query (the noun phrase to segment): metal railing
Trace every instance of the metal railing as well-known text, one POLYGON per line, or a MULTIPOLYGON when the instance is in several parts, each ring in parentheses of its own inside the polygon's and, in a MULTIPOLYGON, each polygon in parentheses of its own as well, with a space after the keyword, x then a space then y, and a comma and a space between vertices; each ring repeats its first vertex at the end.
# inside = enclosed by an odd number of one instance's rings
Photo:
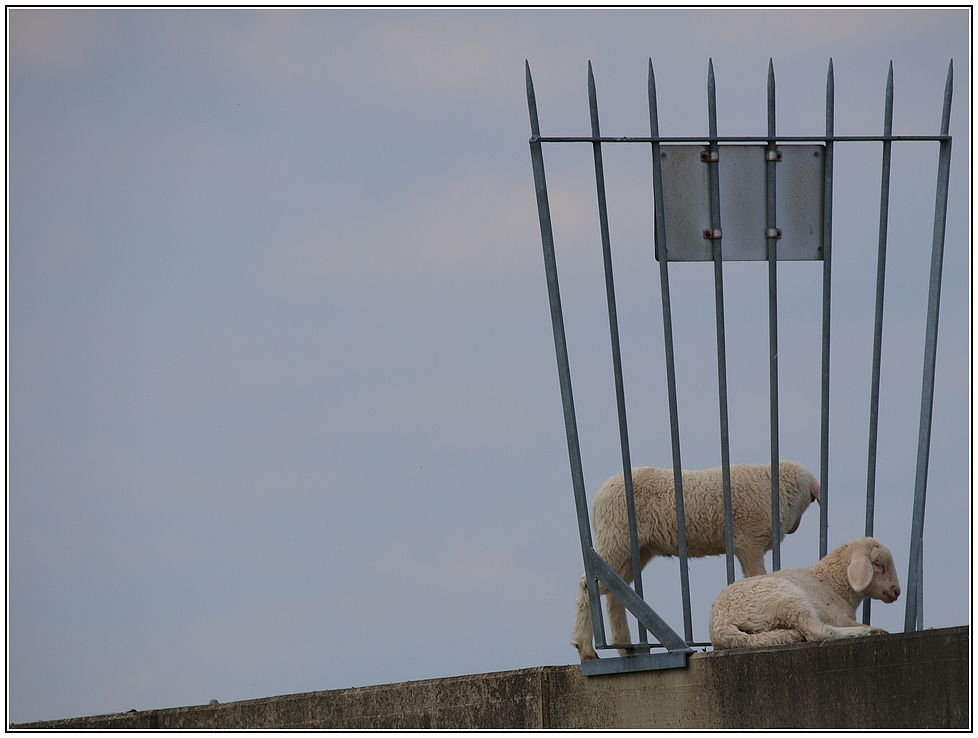
MULTIPOLYGON (((588 63, 590 136, 541 136, 530 68, 526 63, 526 84, 531 132, 530 145, 572 482, 597 649, 627 646, 628 657, 585 661, 581 668, 588 674, 684 666, 695 642, 692 631, 669 267, 671 261, 713 261, 714 275, 720 450, 723 484, 727 583, 734 580, 723 263, 726 259, 767 261, 772 532, 772 566, 781 568, 779 498, 778 262, 786 259, 822 261, 819 556, 828 552, 830 343, 831 339, 834 145, 852 142, 879 142, 882 147, 879 229, 870 408, 865 535, 873 535, 879 414, 880 375, 891 153, 893 142, 938 142, 939 149, 912 520, 905 622, 906 631, 922 628, 922 549, 950 159, 949 124, 953 65, 948 68, 939 136, 897 136, 892 134, 893 78, 891 62, 887 82, 882 135, 842 136, 835 135, 834 72, 829 60, 826 86, 824 135, 786 136, 777 134, 775 110, 776 91, 773 61, 768 66, 766 136, 719 136, 717 127, 715 78, 711 59, 707 84, 709 135, 704 137, 660 136, 654 71, 650 58, 648 78, 649 137, 609 137, 601 135, 593 70, 588 63), (633 489, 603 155, 604 145, 633 144, 651 148, 655 251, 658 262, 676 509, 684 636, 678 634, 644 601, 633 489), (543 144, 589 143, 592 148, 598 210, 634 584, 630 587, 593 548, 555 255, 554 236, 543 158, 543 144), (725 237, 721 219, 725 166, 732 168, 740 161, 738 190, 753 176, 758 186, 753 218, 756 235, 741 236, 739 223, 731 222, 725 237), (620 601, 639 623, 638 644, 610 644, 606 642, 598 582, 620 601), (674 217, 699 209, 702 222, 694 239, 685 239, 674 217), (695 156, 708 167, 691 175, 699 184, 682 181, 683 160, 695 156), (791 177, 806 179, 806 195, 779 204, 779 195, 790 194, 791 177), (798 238, 801 229, 788 227, 803 216, 816 241, 798 238), (731 242, 733 256, 724 253, 724 238, 731 242), (665 647, 666 653, 650 653, 653 647, 665 647), (660 641, 649 643, 647 630, 660 641)), ((870 623, 869 599, 863 608, 863 622, 870 623)))

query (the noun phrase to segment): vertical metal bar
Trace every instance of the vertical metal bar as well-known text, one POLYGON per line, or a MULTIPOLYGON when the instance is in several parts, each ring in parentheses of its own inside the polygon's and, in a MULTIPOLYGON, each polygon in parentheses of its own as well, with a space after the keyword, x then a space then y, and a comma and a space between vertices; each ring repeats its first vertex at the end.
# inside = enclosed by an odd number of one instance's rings
POLYGON ((824 557, 828 550, 828 517, 829 489, 828 478, 829 456, 829 394, 831 298, 832 224, 833 172, 834 156, 834 77, 833 64, 830 57, 827 75, 826 90, 826 141, 824 177, 823 234, 822 362, 820 464, 820 510, 819 557, 824 557))
MULTIPOLYGON (((608 216, 601 142, 595 141, 593 145, 594 166, 607 298, 620 439, 633 576, 633 586, 636 594, 644 599, 631 467, 628 437, 621 357, 608 216)), ((600 130, 595 86, 591 61, 588 61, 588 90, 592 137, 600 138, 600 130)), ((644 644, 648 642, 646 629, 639 622, 638 631, 638 642, 644 644)))
MULTIPOLYGON (((948 194, 951 140, 945 137, 940 144, 928 305, 926 325, 919 434, 910 549, 910 559, 905 630, 912 631, 922 629, 922 561, 923 523, 928 470, 936 361, 937 339, 948 194)), ((948 137, 953 75, 953 59, 947 72, 942 120, 941 135, 948 137)))
MULTIPOLYGON (((729 446, 728 409, 725 337, 725 319, 723 289, 722 238, 713 238, 713 250, 717 344, 718 393, 724 514, 725 552, 727 583, 733 583, 735 576, 729 446)), ((711 58, 708 75, 709 151, 711 155, 709 159, 711 210, 711 230, 722 233, 720 212, 719 157, 715 78, 711 58)))
MULTIPOLYGON (((877 274, 870 407, 865 536, 871 537, 874 533, 875 495, 877 461, 879 398, 885 276, 891 151, 892 142, 884 140, 882 144, 882 161, 877 274)), ((892 136, 893 92, 893 65, 890 61, 886 86, 883 131, 885 137, 892 136)), ((871 598, 866 598, 863 605, 863 623, 869 625, 871 616, 871 598)))
MULTIPOLYGON (((653 188, 655 215, 655 233, 658 250, 667 381, 676 507, 685 638, 687 642, 693 642, 688 570, 686 530, 683 493, 674 350, 668 272, 668 253, 665 228, 660 146, 657 140, 652 140, 653 188)), ((659 134, 656 93, 653 66, 650 57, 648 84, 651 138, 657 139, 659 134)))
POLYGON ((605 643, 604 628, 600 605, 600 595, 592 566, 586 552, 592 549, 592 544, 578 434, 573 398, 566 340, 559 290, 551 217, 546 182, 536 103, 530 69, 527 60, 526 65, 526 84, 531 133, 530 148, 546 273, 556 355, 570 465, 586 579, 588 586, 595 640, 600 643, 605 643))
POLYGON ((916 619, 917 625, 916 629, 919 630, 923 628, 923 589, 922 585, 923 569, 923 549, 922 545, 917 560, 916 573, 917 581, 921 584, 917 587, 916 596, 917 608, 916 619))
POLYGON ((772 545, 772 571, 781 569, 780 554, 781 534, 780 515, 779 454, 778 357, 777 269, 776 174, 776 155, 777 151, 776 130, 775 86, 773 59, 769 59, 767 101, 768 143, 766 161, 766 216, 768 259, 770 376, 771 469, 771 523, 772 545))

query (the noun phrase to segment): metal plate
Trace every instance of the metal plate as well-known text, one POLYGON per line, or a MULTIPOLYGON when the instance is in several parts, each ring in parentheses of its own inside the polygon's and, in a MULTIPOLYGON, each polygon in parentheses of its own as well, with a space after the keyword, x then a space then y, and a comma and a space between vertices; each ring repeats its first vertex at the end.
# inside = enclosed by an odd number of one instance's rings
MULTIPOLYGON (((719 150, 719 194, 723 260, 728 261, 767 260, 766 218, 766 147, 758 145, 720 145, 719 150)), ((778 260, 822 260, 825 145, 781 145, 782 160, 776 163, 777 226, 782 235, 777 244, 778 260)), ((710 211, 709 165, 701 160, 701 153, 708 149, 701 145, 661 145, 660 150, 664 205, 665 236, 670 261, 713 261, 713 241, 704 237, 704 231, 711 229, 710 211)), ((656 240, 656 257, 660 253, 656 240)))

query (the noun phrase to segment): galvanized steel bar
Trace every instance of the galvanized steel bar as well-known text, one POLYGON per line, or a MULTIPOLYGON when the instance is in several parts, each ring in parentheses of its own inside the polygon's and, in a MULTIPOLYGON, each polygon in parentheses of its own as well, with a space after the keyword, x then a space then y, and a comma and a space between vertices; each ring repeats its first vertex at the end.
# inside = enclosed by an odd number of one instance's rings
POLYGON ((922 584, 923 570, 923 556, 922 539, 921 546, 915 569, 916 580, 920 583, 916 588, 916 594, 915 598, 917 611, 916 612, 916 626, 915 630, 919 630, 923 628, 923 588, 922 584))
MULTIPOLYGON (((727 583, 732 583, 735 577, 732 506, 730 472, 728 411, 724 300, 723 293, 723 273, 722 236, 711 240, 713 251, 717 348, 718 393, 724 516, 725 556, 727 583)), ((708 79, 708 113, 710 138, 708 163, 710 178, 711 216, 710 225, 714 233, 722 233, 720 210, 719 161, 719 151, 716 139, 718 133, 714 71, 711 58, 708 79)))
MULTIPOLYGON (((593 149, 599 220, 607 299, 618 415, 620 440, 633 577, 633 585, 637 596, 643 597, 641 566, 628 436, 621 356, 608 216, 602 151, 600 142, 594 142, 593 149)), ((595 85, 592 66, 588 61, 588 89, 591 129, 595 137, 600 137, 600 129, 595 85)), ((640 623, 638 633, 638 642, 644 644, 648 642, 646 629, 640 623)))
POLYGON ((575 413, 567 348, 559 290, 552 225, 546 182, 542 147, 539 141, 539 126, 535 96, 528 60, 526 66, 526 84, 531 133, 530 148, 544 257, 560 388, 571 472, 585 572, 594 624, 595 640, 602 644, 605 640, 603 621, 601 617, 600 595, 588 552, 592 550, 592 544, 576 417, 575 413))
MULTIPOLYGON (((533 142, 552 143, 576 143, 597 141, 603 143, 701 143, 706 146, 713 138, 708 136, 676 137, 609 137, 577 136, 539 136, 533 138, 533 142)), ((949 136, 934 135, 930 136, 920 135, 885 136, 877 135, 852 135, 838 136, 832 135, 797 136, 780 136, 779 141, 783 143, 808 142, 855 142, 892 141, 929 142, 947 140, 949 136)), ((767 143, 768 136, 722 136, 715 139, 718 143, 767 143)))
POLYGON ((834 157, 834 77, 833 64, 831 58, 828 67, 826 86, 826 114, 823 225, 823 279, 822 302, 822 360, 820 450, 820 483, 819 558, 825 557, 828 550, 828 519, 829 487, 828 480, 829 458, 829 420, 831 304, 832 224, 833 173, 834 157))
POLYGON ((780 517, 779 442, 778 365, 777 260, 776 159, 777 149, 776 130, 775 79, 772 58, 769 62, 767 96, 768 146, 766 152, 766 215, 768 259, 769 315, 769 337, 771 452, 771 524, 772 546, 772 570, 777 571, 781 568, 780 555, 781 534, 780 517))
MULTIPOLYGON (((951 139, 947 137, 940 144, 929 290, 925 337, 921 406, 910 549, 910 559, 905 632, 922 629, 922 568, 923 524, 929 460, 930 440, 932 421, 938 326, 949 179, 951 139)), ((953 77, 953 60, 947 71, 941 129, 942 136, 948 137, 953 77)))
POLYGON ((654 208, 655 212, 655 234, 658 251, 667 383, 677 519, 677 527, 685 637, 687 642, 693 641, 688 572, 686 527, 685 520, 675 367, 675 361, 668 273, 668 252, 665 229, 660 150, 658 139, 658 127, 657 104, 653 65, 650 57, 649 64, 648 89, 652 151, 654 208))
MULTIPOLYGON (((875 496, 877 460, 879 403, 885 275, 888 222, 888 210, 891 154, 892 141, 884 141, 882 147, 882 160, 878 251, 873 353, 872 364, 867 476, 867 490, 865 535, 870 537, 874 535, 875 496)), ((892 134, 893 94, 893 65, 890 61, 886 86, 883 131, 885 136, 892 134)), ((863 623, 869 625, 871 616, 871 598, 866 598, 863 605, 863 623)))

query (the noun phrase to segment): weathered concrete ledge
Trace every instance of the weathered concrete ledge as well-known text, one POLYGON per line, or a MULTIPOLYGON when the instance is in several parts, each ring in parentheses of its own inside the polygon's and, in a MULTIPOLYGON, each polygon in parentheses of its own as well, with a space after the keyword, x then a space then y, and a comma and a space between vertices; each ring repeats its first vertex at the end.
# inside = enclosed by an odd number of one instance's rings
POLYGON ((837 641, 693 654, 687 668, 583 678, 578 665, 542 667, 513 671, 281 696, 223 704, 163 709, 15 725, 11 729, 285 729, 318 728, 351 729, 660 728, 709 729, 803 728, 820 729, 966 729, 970 727, 970 629, 963 627, 837 641))

